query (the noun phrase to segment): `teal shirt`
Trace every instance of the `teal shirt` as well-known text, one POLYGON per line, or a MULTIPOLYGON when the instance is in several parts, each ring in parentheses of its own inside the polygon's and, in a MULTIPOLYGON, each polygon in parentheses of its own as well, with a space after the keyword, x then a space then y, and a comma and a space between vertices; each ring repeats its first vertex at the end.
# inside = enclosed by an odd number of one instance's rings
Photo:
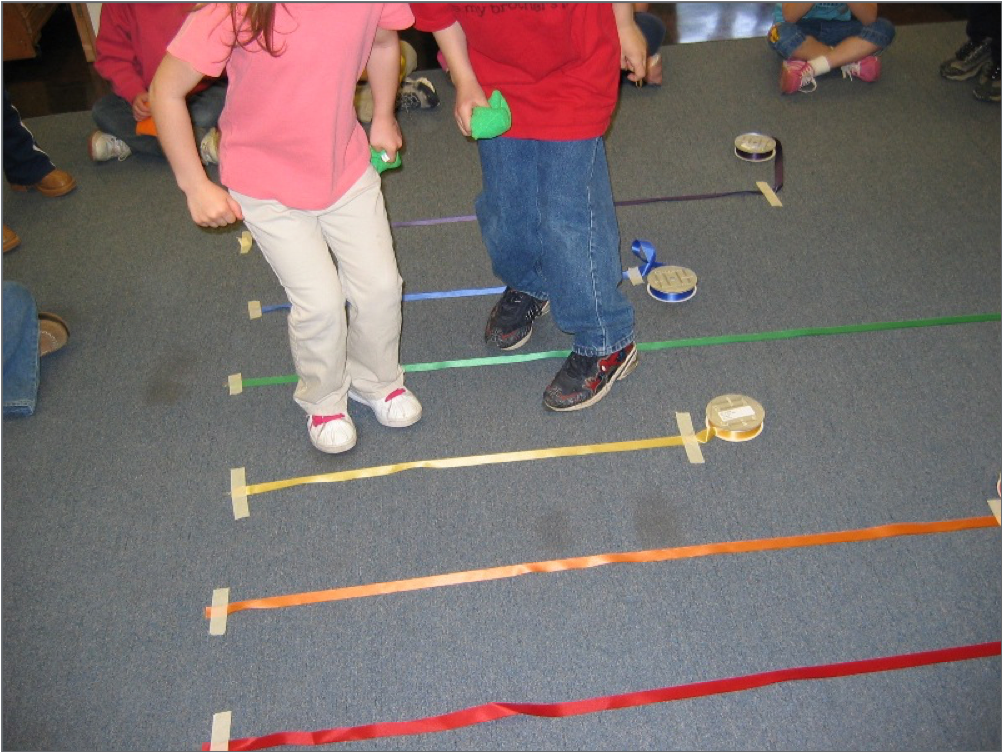
MULTIPOLYGON (((823 3, 815 3, 800 20, 843 21, 847 21, 851 20, 852 16, 847 3, 823 3)), ((783 3, 776 3, 774 10, 774 22, 779 23, 783 22, 782 7, 783 3)))

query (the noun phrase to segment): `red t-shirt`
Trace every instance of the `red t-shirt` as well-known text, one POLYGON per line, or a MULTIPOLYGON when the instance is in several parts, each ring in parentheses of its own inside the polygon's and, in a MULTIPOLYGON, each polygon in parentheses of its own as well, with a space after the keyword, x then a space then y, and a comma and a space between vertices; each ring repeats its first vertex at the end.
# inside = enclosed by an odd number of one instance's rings
POLYGON ((499 89, 512 110, 512 126, 505 137, 545 140, 577 140, 600 137, 607 130, 617 101, 620 82, 620 42, 611 3, 510 3, 488 4, 447 3, 411 3, 416 29, 435 32, 459 22, 466 37, 471 65, 486 96, 499 89))

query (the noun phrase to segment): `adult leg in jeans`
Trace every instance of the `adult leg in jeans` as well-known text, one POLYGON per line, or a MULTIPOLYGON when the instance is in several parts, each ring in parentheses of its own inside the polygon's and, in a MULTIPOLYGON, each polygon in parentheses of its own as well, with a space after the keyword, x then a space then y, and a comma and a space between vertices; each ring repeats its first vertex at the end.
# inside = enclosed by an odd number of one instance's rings
POLYGON ((3 416, 31 416, 35 410, 39 381, 39 329, 37 307, 32 294, 22 284, 4 279, 2 286, 3 416))

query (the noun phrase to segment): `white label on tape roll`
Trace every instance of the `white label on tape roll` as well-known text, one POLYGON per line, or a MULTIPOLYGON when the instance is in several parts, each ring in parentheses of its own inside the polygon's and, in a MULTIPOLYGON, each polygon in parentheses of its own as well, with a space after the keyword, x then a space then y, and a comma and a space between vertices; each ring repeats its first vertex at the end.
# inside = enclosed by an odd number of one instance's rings
POLYGON ((728 409, 720 410, 718 414, 721 419, 726 423, 743 418, 751 417, 755 415, 755 410, 749 405, 728 409))

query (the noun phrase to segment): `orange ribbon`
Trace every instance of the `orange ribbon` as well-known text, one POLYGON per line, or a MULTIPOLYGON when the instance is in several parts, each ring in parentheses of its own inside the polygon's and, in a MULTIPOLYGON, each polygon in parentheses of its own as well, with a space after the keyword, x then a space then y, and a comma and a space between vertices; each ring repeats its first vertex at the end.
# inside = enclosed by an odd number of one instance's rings
MULTIPOLYGON (((999 526, 994 516, 988 516, 919 523, 897 523, 874 527, 842 531, 717 543, 580 557, 534 562, 377 583, 233 602, 226 606, 227 615, 247 609, 272 609, 321 603, 461 584, 509 578, 525 574, 583 569, 615 563, 646 563, 708 556, 784 549, 881 539, 901 536, 940 533, 999 526)), ((205 618, 210 618, 210 606, 205 609, 205 618)))

